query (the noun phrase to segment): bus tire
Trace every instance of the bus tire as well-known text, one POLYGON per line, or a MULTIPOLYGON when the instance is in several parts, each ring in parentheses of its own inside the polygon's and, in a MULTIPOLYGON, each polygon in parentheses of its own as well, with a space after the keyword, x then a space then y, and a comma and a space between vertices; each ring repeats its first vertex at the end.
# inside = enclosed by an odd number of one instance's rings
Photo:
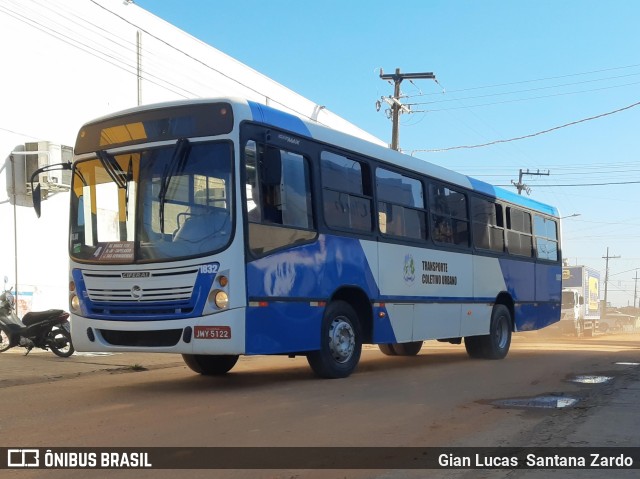
POLYGON ((197 355, 183 354, 182 357, 187 366, 193 371, 203 375, 223 375, 232 369, 238 361, 239 357, 238 355, 197 355))
POLYGON ((335 301, 328 304, 325 310, 321 327, 321 334, 320 349, 307 353, 307 360, 314 373, 319 377, 331 379, 348 377, 356 368, 360 358, 362 347, 362 336, 358 317, 351 305, 344 301, 335 301))
POLYGON ((467 353, 471 358, 483 358, 481 339, 483 338, 480 336, 473 336, 471 337, 465 337, 464 342, 467 353))
POLYGON ((420 351, 423 345, 423 341, 412 341, 414 342, 401 343, 393 344, 392 346, 397 356, 413 356, 417 355, 420 351))
POLYGON ((397 354, 393 347, 394 345, 390 343, 386 343, 382 344, 378 344, 380 351, 384 354, 388 356, 396 356, 397 354))
POLYGON ((493 309, 491 317, 490 332, 488 335, 478 336, 465 338, 465 346, 470 357, 488 359, 503 359, 507 354, 509 350, 511 341, 511 315, 508 308, 504 305, 500 304, 496 304, 493 309))

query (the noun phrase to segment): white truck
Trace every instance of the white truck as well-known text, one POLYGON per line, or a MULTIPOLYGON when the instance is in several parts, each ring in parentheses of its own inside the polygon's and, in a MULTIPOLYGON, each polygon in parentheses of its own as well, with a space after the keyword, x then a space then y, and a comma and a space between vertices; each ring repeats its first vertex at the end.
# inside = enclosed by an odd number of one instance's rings
POLYGON ((562 332, 574 334, 578 337, 583 336, 593 336, 598 328, 598 323, 601 317, 599 293, 600 289, 600 273, 592 268, 585 266, 567 266, 563 268, 562 283, 562 299, 560 327, 562 332))

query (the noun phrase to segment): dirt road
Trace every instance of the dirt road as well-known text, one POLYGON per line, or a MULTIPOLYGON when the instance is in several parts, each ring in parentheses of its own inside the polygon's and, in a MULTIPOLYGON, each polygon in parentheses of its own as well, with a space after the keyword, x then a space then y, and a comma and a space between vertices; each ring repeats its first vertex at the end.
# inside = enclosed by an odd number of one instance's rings
MULTIPOLYGON (((580 339, 547 337, 533 333, 515 336, 509 356, 503 361, 469 360, 462 346, 427 341, 418 357, 386 357, 375 348, 366 348, 357 372, 344 380, 320 380, 313 377, 304 358, 268 357, 243 357, 229 375, 214 378, 197 376, 170 356, 164 366, 140 371, 145 364, 71 376, 66 374, 43 381, 0 387, 3 405, 15 405, 12 414, 3 413, 0 420, 1 443, 5 447, 40 447, 261 446, 543 446, 576 445, 583 439, 572 437, 582 418, 598 408, 606 408, 609 395, 638 376, 636 368, 616 362, 640 362, 640 336, 614 335, 580 339), (536 397, 542 395, 560 395, 580 400, 572 409, 497 407, 496 400, 536 397), (578 375, 602 375, 614 378, 605 384, 580 384, 569 380, 578 375)), ((341 471, 190 471, 184 475, 169 471, 57 471, 46 471, 47 478, 100 477, 267 477, 271 478, 324 477, 425 477, 424 472, 341 471)), ((9 471, 11 477, 45 477, 42 471, 9 471)), ((32 357, 19 357, 25 366, 32 357)))

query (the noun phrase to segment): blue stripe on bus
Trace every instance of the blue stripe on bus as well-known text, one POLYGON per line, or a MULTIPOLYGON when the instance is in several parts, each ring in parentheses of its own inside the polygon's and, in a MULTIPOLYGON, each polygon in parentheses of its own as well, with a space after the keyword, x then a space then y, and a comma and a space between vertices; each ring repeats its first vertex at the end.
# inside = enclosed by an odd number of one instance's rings
MULTIPOLYGON (((246 333, 246 350, 248 354, 262 354, 311 350, 320 348, 320 327, 325 307, 311 306, 308 299, 304 303, 294 301, 278 302, 279 298, 310 298, 328 300, 338 287, 346 285, 360 289, 370 300, 379 297, 379 290, 365 254, 358 239, 322 235, 314 242, 283 250, 253 261, 247 264, 247 291, 249 299, 258 298, 267 302, 267 306, 247 308, 246 333), (267 300, 274 297, 273 303, 267 300)), ((395 342, 395 336, 387 314, 382 318, 378 317, 378 308, 374 308, 374 341, 379 342, 395 342)))
MULTIPOLYGON (((259 307, 248 307, 246 311, 245 355, 264 354, 293 353, 316 350, 320 348, 320 339, 321 325, 324 311, 323 307, 313 306, 308 302, 279 302, 275 301, 259 307)), ((396 343, 396 338, 385 307, 374 307, 372 343, 396 343), (384 317, 379 315, 379 311, 385 311, 384 317)))
POLYGON ((384 306, 377 306, 373 308, 372 343, 396 343, 396 336, 392 326, 388 312, 384 306))
MULTIPOLYGON (((312 350, 318 347, 320 326, 324 308, 310 305, 309 300, 329 300, 336 288, 345 285, 361 289, 371 301, 379 302, 442 303, 494 303, 497 297, 438 297, 381 295, 360 241, 356 239, 321 234, 315 242, 276 252, 247 264, 247 292, 250 300, 258 299, 266 301, 267 307, 248 308, 246 327, 246 350, 248 354, 263 354, 312 350)), ((515 304, 516 330, 539 329, 559 319, 560 297, 555 293, 554 282, 558 280, 561 270, 559 265, 542 264, 505 257, 498 259, 507 289, 515 304), (538 280, 537 295, 531 285, 536 275, 536 267, 544 280, 538 280)), ((372 339, 373 343, 394 343, 396 338, 388 313, 383 305, 374 305, 372 339)))
POLYGON ((507 292, 511 295, 515 304, 515 322, 516 330, 523 331, 540 329, 559 320, 560 314, 561 288, 559 284, 561 280, 561 265, 555 265, 516 260, 509 258, 501 258, 500 264, 507 288, 507 292), (536 282, 535 287, 531 285, 532 280, 536 282))
POLYGON ((515 327, 516 331, 528 331, 541 329, 560 320, 560 302, 556 303, 537 303, 515 304, 515 327))
POLYGON ((377 298, 380 293, 370 266, 358 239, 321 235, 312 243, 286 249, 256 260, 247 264, 247 274, 248 296, 252 298, 284 297, 297 298, 316 298, 329 299, 338 286, 348 285, 361 289, 370 298, 377 298))
POLYGON ((514 193, 499 187, 494 186, 479 180, 467 176, 467 178, 471 184, 474 190, 497 199, 500 199, 532 209, 551 216, 558 216, 558 210, 554 207, 514 193))
POLYGON ((309 302, 271 302, 265 307, 247 307, 246 314, 245 354, 251 355, 256 354, 294 353, 320 349, 320 331, 324 308, 311 306, 309 302))
POLYGON ((400 296, 382 295, 377 299, 381 302, 392 302, 396 304, 408 303, 409 304, 436 304, 440 303, 447 304, 453 304, 462 303, 469 304, 473 303, 482 304, 489 304, 495 302, 496 297, 480 297, 444 296, 440 297, 436 296, 400 296))
POLYGON ((258 122, 269 124, 304 136, 311 137, 312 135, 307 127, 301 119, 292 115, 256 102, 248 101, 252 113, 253 119, 258 122))

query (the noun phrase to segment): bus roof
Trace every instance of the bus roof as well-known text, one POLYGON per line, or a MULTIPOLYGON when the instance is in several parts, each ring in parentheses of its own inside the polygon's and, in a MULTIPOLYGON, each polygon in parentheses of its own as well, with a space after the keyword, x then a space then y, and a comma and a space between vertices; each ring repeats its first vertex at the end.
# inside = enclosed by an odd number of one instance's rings
POLYGON ((459 173, 418 158, 395 151, 321 125, 310 121, 305 120, 265 105, 253 102, 248 102, 254 121, 264 123, 346 149, 350 150, 402 167, 457 185, 473 190, 488 196, 525 207, 552 216, 558 216, 558 210, 554 207, 527 197, 523 197, 507 190, 459 173))
POLYGON ((552 216, 559 216, 557 208, 517 194, 418 158, 375 144, 328 127, 257 102, 235 97, 220 97, 204 99, 191 99, 146 105, 121 111, 87 122, 83 127, 131 114, 168 108, 177 108, 189 105, 201 105, 222 102, 230 103, 235 111, 234 115, 236 124, 244 120, 249 120, 270 125, 287 131, 348 150, 426 175, 456 185, 461 186, 488 196, 531 209, 552 216))

